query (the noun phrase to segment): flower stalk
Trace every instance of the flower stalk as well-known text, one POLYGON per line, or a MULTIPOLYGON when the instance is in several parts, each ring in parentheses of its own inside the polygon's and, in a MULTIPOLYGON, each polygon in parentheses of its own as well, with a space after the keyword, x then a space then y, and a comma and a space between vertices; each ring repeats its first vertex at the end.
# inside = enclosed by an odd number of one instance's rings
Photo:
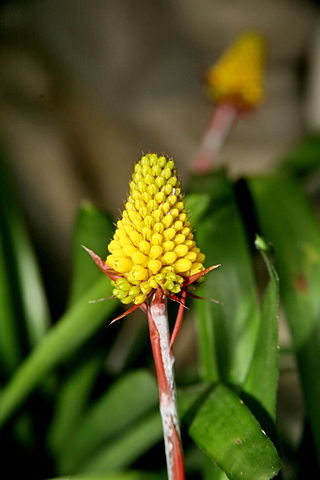
POLYGON ((227 103, 223 103, 214 108, 214 109, 201 143, 200 148, 194 160, 193 169, 196 174, 204 174, 210 172, 214 166, 217 166, 218 159, 218 155, 238 115, 237 109, 231 104, 227 103))
POLYGON ((148 319, 150 339, 158 383, 160 407, 162 422, 166 456, 168 477, 169 480, 185 480, 183 454, 180 433, 176 399, 176 393, 174 375, 174 356, 170 344, 170 339, 165 296, 160 288, 153 295, 148 311, 148 319))

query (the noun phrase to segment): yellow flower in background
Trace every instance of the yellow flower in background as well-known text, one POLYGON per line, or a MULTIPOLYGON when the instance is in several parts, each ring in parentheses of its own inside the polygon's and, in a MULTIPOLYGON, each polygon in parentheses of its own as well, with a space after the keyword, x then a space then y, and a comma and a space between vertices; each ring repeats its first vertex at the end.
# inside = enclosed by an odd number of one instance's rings
POLYGON ((241 109, 249 109, 258 106, 262 101, 264 97, 264 88, 265 44, 264 38, 258 33, 251 32, 243 35, 234 43, 206 73, 206 90, 209 97, 216 103, 230 103, 241 109))
POLYGON ((134 303, 138 305, 143 303, 151 291, 160 287, 165 295, 174 295, 180 292, 186 279, 205 270, 203 264, 205 257, 196 246, 190 223, 187 217, 180 183, 177 178, 174 162, 167 157, 154 154, 147 154, 142 157, 135 167, 130 186, 130 192, 121 218, 117 223, 117 228, 111 241, 108 246, 109 254, 105 262, 115 273, 117 277, 113 281, 114 289, 112 294, 125 304, 134 303))

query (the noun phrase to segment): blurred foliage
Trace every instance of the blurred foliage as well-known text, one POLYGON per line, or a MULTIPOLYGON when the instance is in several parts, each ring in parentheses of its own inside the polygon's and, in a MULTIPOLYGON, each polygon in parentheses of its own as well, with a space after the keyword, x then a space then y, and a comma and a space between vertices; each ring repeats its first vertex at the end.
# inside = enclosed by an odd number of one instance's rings
MULTIPOLYGON (((191 178, 186 201, 201 249, 207 254, 207 264, 222 263, 222 267, 209 275, 198 294, 220 301, 194 300, 199 356, 198 375, 183 373, 184 386, 178 389, 178 398, 188 479, 221 480, 265 480, 273 478, 284 463, 283 479, 297 479, 304 468, 302 452, 308 449, 308 461, 315 466, 320 458, 320 385, 319 381, 320 363, 320 230, 318 221, 300 181, 313 174, 318 166, 320 155, 320 137, 311 137, 298 146, 272 175, 250 178, 235 185, 224 171, 191 178), (303 435, 294 443, 276 425, 276 400, 279 377, 279 350, 278 327, 279 301, 283 304, 292 337, 291 355, 296 358, 305 400, 306 424, 314 436, 303 435), (270 243, 275 251, 275 268, 270 243), (254 233, 262 234, 254 240, 254 233)), ((88 301, 111 296, 110 284, 81 248, 82 243, 103 255, 113 230, 111 218, 88 202, 81 204, 74 228, 71 287, 66 310, 60 319, 51 320, 35 254, 11 185, 3 158, 1 162, 0 215, 0 410, 2 469, 10 472, 10 478, 90 480, 160 480, 166 478, 161 426, 155 380, 149 368, 151 356, 138 337, 133 337, 129 348, 137 353, 124 361, 116 376, 108 367, 107 355, 122 332, 118 325, 107 327, 120 305, 112 299, 94 303, 88 301)), ((319 468, 314 466, 313 479, 319 476, 319 468)))

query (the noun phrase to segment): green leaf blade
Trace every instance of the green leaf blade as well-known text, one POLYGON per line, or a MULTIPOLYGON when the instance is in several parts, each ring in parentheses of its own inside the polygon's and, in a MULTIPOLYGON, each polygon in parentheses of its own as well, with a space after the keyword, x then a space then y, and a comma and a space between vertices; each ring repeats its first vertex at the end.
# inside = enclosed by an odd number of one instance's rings
POLYGON ((275 422, 276 405, 276 401, 279 373, 278 323, 279 305, 279 278, 266 250, 261 238, 257 238, 256 245, 260 251, 269 273, 269 281, 264 293, 262 304, 261 321, 254 353, 246 380, 243 386, 243 390, 246 394, 251 396, 264 410, 270 417, 275 422), (263 375, 263 381, 260 380, 263 375))
POLYGON ((94 452, 104 444, 126 431, 130 426, 157 406, 158 402, 158 397, 156 384, 154 378, 146 371, 142 370, 138 370, 119 378, 96 403, 91 408, 86 414, 75 430, 70 438, 68 447, 62 451, 61 464, 62 471, 75 471, 94 452))
POLYGON ((28 233, 17 202, 12 186, 14 182, 9 169, 3 152, 0 153, 0 217, 3 257, 4 263, 5 261, 11 290, 13 288, 16 320, 16 322, 24 325, 24 334, 27 334, 27 342, 31 349, 43 338, 50 324, 50 318, 49 311, 40 274, 28 233))
POLYGON ((319 353, 320 349, 320 298, 319 294, 320 274, 320 227, 302 191, 293 178, 280 175, 251 179, 249 183, 260 225, 265 237, 273 243, 277 257, 277 269, 279 273, 281 290, 288 321, 291 330, 303 387, 307 410, 307 415, 310 419, 319 457, 320 459, 320 417, 319 413, 320 395, 320 379, 319 375, 320 367, 319 353))
POLYGON ((22 346, 19 338, 16 318, 16 314, 13 303, 13 299, 14 293, 10 287, 9 277, 7 270, 7 265, 5 257, 5 252, 3 248, 2 233, 1 231, 0 240, 0 363, 3 376, 8 377, 18 365, 22 357, 22 346))
POLYGON ((264 433, 251 413, 235 393, 227 387, 220 384, 209 394, 197 412, 189 430, 191 436, 196 443, 226 474, 230 480, 268 480, 274 477, 281 467, 280 460, 272 443, 264 433))
MULTIPOLYGON (((75 304, 101 277, 101 273, 90 257, 80 246, 84 245, 89 247, 102 257, 106 255, 106 246, 112 235, 113 227, 111 218, 88 201, 83 201, 79 208, 74 225, 73 244, 73 255, 71 285, 69 300, 69 307, 75 304)), ((52 450, 57 452, 65 450, 65 446, 69 444, 69 435, 74 429, 80 419, 95 381, 102 366, 102 359, 96 356, 92 356, 79 365, 64 382, 59 391, 55 404, 55 410, 49 433, 49 443, 52 450)))
POLYGON ((81 246, 83 245, 89 248, 103 258, 107 251, 106 246, 111 238, 114 227, 113 226, 111 217, 106 214, 88 201, 84 201, 80 206, 75 222, 74 230, 73 249, 73 260, 72 277, 69 304, 73 304, 98 280, 101 273, 92 260, 89 255, 85 255, 81 246))
POLYGON ((166 480, 164 475, 149 472, 137 471, 133 471, 131 472, 121 472, 102 474, 83 474, 72 476, 57 477, 49 480, 166 480))
POLYGON ((193 193, 191 192, 186 195, 185 200, 186 209, 188 213, 188 216, 193 227, 193 228, 197 228, 197 226, 201 219, 205 214, 209 206, 211 201, 211 197, 209 193, 193 193))
POLYGON ((294 175, 299 178, 308 176, 320 167, 319 157, 320 159, 320 137, 317 133, 308 136, 298 143, 292 151, 287 154, 280 166, 281 171, 288 174, 294 175))
POLYGON ((90 300, 106 296, 110 296, 112 287, 109 281, 104 276, 71 308, 67 311, 56 325, 50 329, 42 341, 22 364, 6 387, 2 390, 0 400, 0 425, 2 425, 19 406, 47 373, 53 368, 64 361, 67 357, 88 339, 105 321, 112 314, 118 303, 114 300, 110 300, 105 302, 89 303, 90 300))
POLYGON ((94 473, 103 472, 124 468, 128 466, 162 439, 162 426, 159 411, 148 415, 141 421, 132 427, 122 436, 112 442, 112 444, 102 448, 85 464, 81 465, 81 471, 94 473))
POLYGON ((81 419, 89 398, 95 380, 101 367, 102 362, 99 357, 93 356, 85 361, 69 375, 61 387, 57 395, 55 402, 55 408, 48 435, 48 441, 51 451, 58 455, 65 450, 70 443, 70 437, 81 419))
POLYGON ((199 294, 220 301, 220 305, 199 300, 197 302, 199 342, 199 350, 203 380, 212 381, 219 379, 239 385, 245 380, 253 353, 260 319, 257 295, 250 256, 243 224, 235 201, 232 186, 224 174, 221 172, 201 180, 200 185, 193 188, 205 188, 205 192, 210 192, 211 198, 210 208, 198 224, 196 233, 198 245, 206 255, 206 266, 222 263, 221 268, 208 274, 199 294))

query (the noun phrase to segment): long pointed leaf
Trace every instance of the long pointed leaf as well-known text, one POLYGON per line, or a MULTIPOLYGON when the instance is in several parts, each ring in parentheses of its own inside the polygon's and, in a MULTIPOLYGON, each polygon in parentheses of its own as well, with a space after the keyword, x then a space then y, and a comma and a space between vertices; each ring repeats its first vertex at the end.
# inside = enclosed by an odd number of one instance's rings
POLYGON ((3 247, 2 232, 0 229, 0 354, 1 376, 8 377, 16 367, 22 358, 22 353, 21 342, 19 342, 19 338, 13 301, 12 297, 14 294, 11 289, 7 269, 7 265, 5 259, 5 253, 3 247))
POLYGON ((56 453, 63 452, 70 444, 70 437, 81 419, 89 396, 92 390, 93 383, 97 376, 98 371, 101 367, 101 359, 97 357, 93 357, 86 360, 68 376, 66 380, 61 387, 55 403, 55 408, 51 423, 51 427, 48 435, 48 439, 51 450, 56 453))
POLYGON ((137 425, 132 426, 125 435, 113 441, 112 444, 100 449, 96 455, 89 461, 81 466, 80 471, 96 473, 101 472, 106 472, 127 467, 148 450, 161 440, 162 436, 162 427, 159 413, 157 412, 147 416, 137 425))
POLYGON ((106 254, 106 246, 111 238, 113 227, 111 217, 107 215, 89 202, 86 201, 81 204, 75 221, 73 245, 73 259, 72 278, 69 304, 73 304, 77 300, 98 280, 101 274, 99 270, 88 255, 84 255, 81 245, 85 245, 102 257, 106 254))
POLYGON ((203 379, 207 381, 214 381, 220 379, 240 385, 245 379, 253 354, 259 322, 259 311, 256 290, 246 237, 231 185, 223 172, 194 179, 193 191, 202 191, 211 195, 211 201, 210 208, 198 223, 197 230, 197 240, 201 249, 207 256, 206 265, 222 263, 222 268, 207 275, 204 285, 201 289, 203 296, 216 299, 224 304, 219 305, 199 300, 197 302, 199 341, 199 351, 203 379))
POLYGON ((122 472, 103 474, 95 474, 79 475, 63 477, 59 477, 49 480, 165 480, 165 476, 159 474, 148 472, 137 471, 133 472, 122 472))
POLYGON ((220 384, 209 394, 197 412, 191 424, 189 431, 191 436, 196 443, 226 474, 230 480, 268 480, 274 477, 280 469, 280 460, 272 443, 264 433, 254 417, 237 395, 230 388, 220 384))
POLYGON ((319 134, 314 134, 308 136, 298 143, 292 151, 287 154, 280 166, 281 171, 283 171, 301 178, 307 176, 312 173, 320 167, 320 138, 319 134))
MULTIPOLYGON (((53 368, 62 362, 94 333, 97 329, 103 325, 106 319, 114 310, 117 304, 114 300, 96 303, 94 304, 88 302, 90 300, 111 295, 111 286, 109 281, 105 278, 101 278, 72 308, 67 311, 56 325, 50 329, 43 340, 32 352, 19 368, 8 385, 2 391, 0 395, 0 425, 2 425, 19 406, 47 373, 53 368)), ((107 322, 104 327, 107 328, 107 322)))
POLYGON ((116 436, 121 434, 133 423, 140 419, 144 415, 157 406, 158 402, 158 397, 156 384, 153 378, 148 372, 142 370, 133 372, 122 377, 110 387, 107 391, 88 412, 73 433, 72 437, 70 438, 68 447, 62 451, 61 466, 61 471, 75 471, 79 465, 86 461, 88 457, 100 447, 109 441, 113 443, 116 436))
POLYGON ((2 227, 1 229, 7 264, 11 274, 12 287, 15 288, 15 300, 21 309, 19 321, 24 320, 30 346, 31 348, 40 341, 48 329, 50 322, 48 308, 38 268, 30 241, 24 223, 11 187, 12 179, 5 167, 4 162, 0 160, 0 220, 2 227))
POLYGON ((279 273, 281 289, 287 316, 293 338, 307 409, 307 414, 310 419, 319 457, 320 459, 320 417, 319 413, 320 397, 320 297, 319 293, 320 277, 320 227, 301 189, 292 178, 283 176, 273 176, 252 179, 249 183, 253 197, 258 218, 265 238, 274 244, 277 257, 277 268, 279 273))
POLYGON ((203 467, 203 476, 202 480, 228 480, 228 478, 226 475, 216 464, 209 460, 208 456, 204 456, 203 467))
MULTIPOLYGON (((111 218, 88 201, 84 201, 80 206, 74 226, 73 245, 73 258, 71 288, 69 302, 69 307, 82 297, 101 276, 101 272, 83 250, 81 245, 87 245, 100 255, 105 255, 107 242, 110 240, 113 228, 111 218)), ((55 410, 49 434, 49 441, 52 451, 65 451, 65 445, 69 445, 69 435, 75 428, 81 416, 91 392, 95 380, 102 365, 102 359, 95 356, 76 366, 72 373, 65 380, 59 390, 55 404, 55 410)))
POLYGON ((189 217, 193 228, 197 228, 199 222, 204 215, 208 209, 211 202, 211 197, 210 193, 188 193, 185 198, 185 202, 189 217))
POLYGON ((254 399, 274 421, 275 420, 276 402, 279 372, 278 362, 279 358, 278 333, 279 293, 279 281, 277 273, 268 255, 268 248, 262 237, 257 237, 256 244, 262 255, 268 271, 270 279, 263 296, 261 319, 255 350, 247 377, 243 387, 243 391, 254 399), (263 381, 260 380, 263 375, 263 381))

